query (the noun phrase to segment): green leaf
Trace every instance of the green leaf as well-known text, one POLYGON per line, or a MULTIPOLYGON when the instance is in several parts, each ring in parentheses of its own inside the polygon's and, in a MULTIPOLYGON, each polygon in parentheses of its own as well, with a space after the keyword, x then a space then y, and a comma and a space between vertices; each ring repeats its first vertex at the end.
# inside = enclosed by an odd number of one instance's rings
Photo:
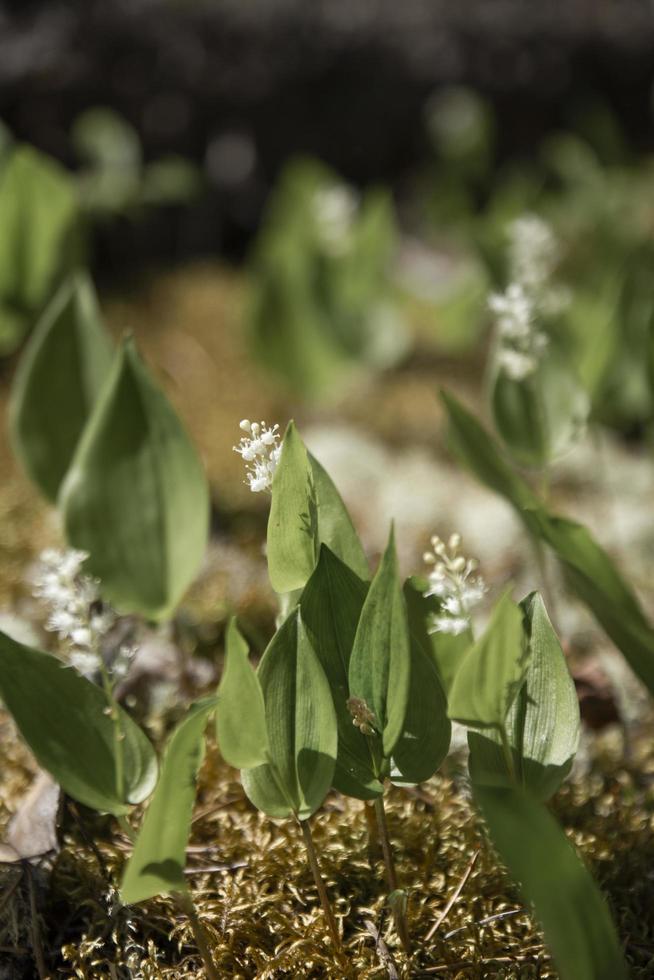
POLYGON ((272 500, 268 524, 267 543, 267 556, 270 581, 275 592, 284 593, 301 588, 309 578, 316 564, 317 508, 311 468, 306 450, 292 420, 288 425, 283 439, 281 455, 273 477, 272 500))
POLYGON ((471 727, 504 726, 508 712, 522 684, 527 668, 529 653, 524 640, 521 611, 506 591, 495 607, 489 624, 483 635, 466 654, 455 676, 449 695, 449 717, 471 727))
POLYGON ((307 819, 322 803, 332 783, 337 752, 337 722, 329 685, 319 661, 312 647, 301 619, 300 610, 296 609, 284 622, 269 644, 257 672, 264 695, 270 752, 270 764, 243 771, 242 778, 245 792, 256 807, 272 817, 279 818, 294 814, 300 819, 307 819))
POLYGON ((496 369, 491 398, 496 429, 515 459, 528 466, 543 466, 568 450, 581 434, 587 421, 589 406, 588 398, 570 369, 568 361, 557 351, 549 350, 539 362, 534 373, 521 380, 513 380, 501 369, 496 369))
POLYGON ((322 543, 326 544, 333 553, 363 580, 369 580, 370 576, 369 566, 360 541, 344 503, 333 482, 324 468, 312 455, 308 453, 316 502, 318 535, 317 551, 322 543))
MULTIPOLYGON (((451 736, 451 725, 447 715, 447 702, 436 666, 431 656, 426 631, 412 629, 410 616, 410 682, 406 713, 402 733, 393 750, 390 777, 393 783, 398 785, 415 784, 427 780, 436 772, 446 755, 449 748, 451 736)), ((408 581, 403 589, 408 604, 411 587, 408 581)))
POLYGON ((348 671, 355 634, 368 587, 351 569, 332 553, 326 545, 322 545, 318 563, 302 594, 300 601, 301 614, 310 640, 330 685, 338 726, 338 752, 333 781, 334 787, 344 794, 361 799, 371 799, 383 793, 383 787, 373 771, 368 740, 353 724, 353 719, 346 705, 349 696, 348 671))
POLYGON ((334 553, 362 577, 368 577, 367 562, 350 518, 339 494, 324 468, 307 452, 294 424, 290 421, 283 440, 281 456, 273 478, 272 501, 268 525, 267 550, 270 582, 277 593, 287 593, 303 587, 315 568, 321 543, 327 544, 334 553))
POLYGON ((100 398, 86 426, 61 491, 60 502, 69 543, 89 553, 88 570, 100 579, 104 595, 122 612, 137 612, 156 620, 169 617, 196 574, 204 554, 208 534, 209 500, 207 483, 201 461, 167 398, 154 382, 130 340, 122 346, 100 398))
POLYGON ((443 391, 441 397, 448 415, 449 425, 449 441, 454 453, 477 477, 481 482, 508 500, 524 518, 524 510, 539 506, 538 498, 534 495, 528 485, 512 468, 505 460, 491 435, 452 395, 443 391))
POLYGON ((267 761, 269 750, 264 701, 259 681, 248 659, 248 648, 233 618, 229 624, 227 632, 225 664, 218 692, 219 704, 216 720, 217 739, 221 753, 228 764, 240 769, 255 767, 267 761))
POLYGON ((59 290, 40 319, 19 363, 12 388, 9 415, 13 446, 17 455, 31 478, 50 500, 55 501, 61 483, 67 471, 85 424, 110 369, 112 357, 111 342, 103 327, 92 283, 86 274, 76 272, 59 290))
POLYGON ((376 727, 382 737, 381 751, 385 758, 389 758, 402 733, 406 714, 410 677, 410 649, 407 616, 398 570, 393 528, 388 544, 365 600, 356 632, 349 667, 349 687, 351 696, 364 700, 374 714, 376 727))
POLYGON ((591 876, 561 829, 545 807, 520 790, 495 789, 477 786, 475 795, 495 845, 514 879, 519 882, 525 903, 533 903, 535 914, 542 927, 561 980, 626 980, 627 971, 614 926, 605 902, 591 876))
POLYGON ((426 597, 424 593, 428 587, 427 581, 417 577, 410 577, 405 584, 404 593, 406 602, 410 632, 418 637, 423 649, 428 652, 437 672, 443 691, 448 695, 457 672, 465 654, 473 644, 474 639, 470 628, 459 634, 448 634, 440 632, 427 632, 432 617, 441 611, 441 601, 434 595, 426 597))
MULTIPOLYGON (((523 785, 538 799, 547 800, 558 788, 570 770, 578 745, 580 725, 579 705, 574 684, 569 672, 565 658, 540 596, 534 592, 520 603, 525 615, 524 623, 529 647, 529 659, 523 686, 509 711, 506 726, 508 741, 514 757, 514 769, 523 785)), ((469 765, 472 782, 476 785, 511 787, 513 781, 507 767, 499 735, 491 730, 482 733, 468 732, 470 750, 469 765)))
POLYGON ((32 318, 39 313, 59 279, 78 264, 82 252, 77 202, 72 181, 66 172, 52 160, 28 146, 17 146, 0 175, 0 302, 0 352, 6 353, 13 350, 30 324, 32 318))
POLYGON ((533 513, 532 518, 541 537, 553 550, 562 563, 569 586, 588 607, 606 632, 623 654, 634 672, 648 688, 654 694, 654 631, 645 616, 635 596, 606 553, 583 526, 567 519, 548 514, 542 510, 533 513))
POLYGON ((217 698, 208 698, 191 706, 187 715, 177 726, 169 739, 161 765, 159 780, 142 822, 136 842, 123 876, 120 892, 123 904, 134 904, 158 895, 187 890, 185 875, 186 851, 196 790, 196 779, 204 754, 204 731, 208 716, 216 708, 217 698))
POLYGON ((507 466, 490 434, 451 396, 443 394, 443 399, 449 414, 455 452, 474 474, 487 486, 507 499, 513 505, 529 532, 547 542, 563 564, 569 586, 589 608, 609 636, 624 655, 636 675, 654 694, 654 631, 646 619, 636 598, 605 552, 581 524, 548 513, 524 481, 507 466))
POLYGON ((124 778, 122 793, 117 790, 113 720, 107 714, 107 699, 101 689, 53 656, 18 643, 0 632, 0 697, 13 717, 22 736, 41 766, 51 774, 66 793, 86 806, 116 815, 127 813, 130 805, 141 802, 150 794, 156 781, 157 767, 155 754, 147 737, 124 711, 120 708, 124 778))

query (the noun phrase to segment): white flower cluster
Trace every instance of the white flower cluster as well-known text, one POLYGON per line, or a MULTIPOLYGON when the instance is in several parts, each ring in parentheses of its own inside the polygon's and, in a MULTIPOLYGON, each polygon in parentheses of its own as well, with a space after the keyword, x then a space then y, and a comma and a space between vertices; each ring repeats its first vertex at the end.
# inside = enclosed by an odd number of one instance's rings
MULTIPOLYGON (((70 663, 85 676, 92 676, 99 667, 102 640, 114 624, 116 619, 115 612, 102 605, 97 580, 81 573, 83 563, 88 557, 87 553, 74 549, 63 551, 48 549, 41 553, 38 567, 34 580, 34 593, 49 609, 49 616, 45 626, 47 630, 57 633, 60 641, 70 645, 70 663)), ((130 647, 122 647, 111 668, 115 676, 124 674, 134 653, 130 647)))
POLYGON ((313 211, 324 247, 330 254, 341 255, 347 251, 351 242, 351 234, 358 207, 358 197, 350 188, 344 185, 332 185, 319 190, 314 193, 312 203, 313 211))
POLYGON ((547 335, 538 327, 539 318, 560 312, 569 302, 568 292, 550 282, 559 258, 558 244, 550 226, 536 215, 526 214, 509 224, 509 264, 511 283, 503 294, 491 294, 488 305, 497 318, 498 348, 498 360, 501 367, 512 380, 523 380, 535 371, 548 341, 547 335))
POLYGON ((241 456, 246 464, 246 472, 247 482, 252 492, 271 491, 273 476, 281 454, 281 446, 279 442, 279 425, 268 427, 264 421, 258 423, 245 419, 240 422, 240 429, 248 434, 242 437, 238 446, 234 446, 233 450, 241 456))
POLYGON ((499 342, 498 353, 499 364, 512 380, 523 380, 535 371, 539 360, 548 342, 547 335, 536 326, 536 314, 534 302, 520 283, 515 282, 510 284, 504 294, 490 294, 489 307, 495 315, 499 342))
POLYGON ((511 222, 508 227, 509 243, 509 266, 512 280, 521 284, 531 295, 537 295, 546 288, 559 260, 559 247, 551 227, 537 215, 527 213, 511 222))
POLYGON ((459 553, 461 538, 459 534, 452 534, 446 545, 437 535, 431 538, 432 551, 426 552, 423 557, 425 562, 432 567, 428 577, 429 587, 423 596, 436 596, 441 602, 440 612, 433 615, 429 628, 430 633, 439 632, 455 635, 465 632, 471 625, 471 611, 481 600, 487 590, 481 576, 471 577, 478 566, 477 560, 467 559, 459 553))

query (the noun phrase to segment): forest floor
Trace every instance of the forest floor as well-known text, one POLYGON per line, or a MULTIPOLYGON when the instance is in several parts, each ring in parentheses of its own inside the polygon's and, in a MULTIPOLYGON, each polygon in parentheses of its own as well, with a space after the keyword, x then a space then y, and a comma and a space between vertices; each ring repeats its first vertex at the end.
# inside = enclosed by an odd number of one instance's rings
MULTIPOLYGON (((205 459, 213 490, 213 535, 202 575, 185 602, 176 635, 183 638, 181 656, 167 631, 148 634, 132 698, 157 745, 190 700, 215 684, 220 672, 223 632, 228 615, 237 612, 257 655, 272 632, 276 608, 262 554, 268 503, 245 488, 240 459, 232 450, 243 416, 284 424, 291 415, 344 496, 367 551, 375 561, 394 517, 404 573, 421 572, 421 556, 432 533, 461 532, 466 553, 478 558, 492 597, 510 580, 518 597, 543 585, 528 543, 507 506, 474 483, 446 453, 437 389, 444 382, 470 403, 480 405, 480 364, 417 351, 405 365, 376 379, 362 378, 329 406, 298 405, 251 362, 240 326, 244 292, 238 275, 207 264, 155 278, 137 293, 104 304, 109 325, 117 335, 130 328, 182 415, 205 459)), ((210 937, 219 976, 241 980, 289 978, 544 978, 557 976, 538 930, 495 858, 470 800, 463 738, 456 731, 452 750, 438 775, 422 786, 389 792, 389 821, 401 886, 408 889, 412 956, 402 953, 390 921, 380 855, 368 837, 365 805, 332 793, 313 822, 318 852, 343 934, 344 957, 333 951, 302 848, 302 834, 291 822, 273 822, 255 811, 211 742, 202 768, 188 856, 188 878, 198 913, 210 937)), ((0 868, 0 980, 53 976, 109 980, 201 977, 202 970, 188 922, 171 899, 159 899, 121 910, 115 890, 130 844, 116 823, 64 800, 59 807, 55 847, 30 864, 2 849, 0 868)), ((605 891, 635 978, 654 977, 654 834, 654 715, 643 690, 584 609, 571 599, 550 567, 551 610, 577 683, 585 722, 580 751, 570 778, 554 799, 552 807, 605 891)), ((643 449, 607 437, 586 443, 556 467, 550 493, 557 510, 586 522, 635 585, 648 612, 654 611, 654 594, 647 565, 654 545, 651 516, 651 461, 643 449)), ((61 540, 55 516, 37 497, 12 459, 4 423, 0 429, 0 628, 52 647, 29 584, 32 565, 43 548, 61 540)), ((0 838, 21 811, 38 769, 7 716, 0 713, 0 838)), ((3 416, 9 388, 3 378, 0 412, 3 416)))

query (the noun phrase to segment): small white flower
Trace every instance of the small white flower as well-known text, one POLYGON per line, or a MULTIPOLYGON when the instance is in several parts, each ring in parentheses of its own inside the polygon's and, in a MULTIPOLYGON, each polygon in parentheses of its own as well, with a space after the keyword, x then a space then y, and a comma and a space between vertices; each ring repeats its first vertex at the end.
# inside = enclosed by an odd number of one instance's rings
POLYGON ((433 596, 441 600, 441 607, 439 612, 433 615, 428 628, 431 633, 440 632, 458 636, 471 626, 471 611, 482 599, 486 591, 486 587, 481 577, 471 575, 477 569, 477 562, 460 554, 461 536, 455 533, 450 536, 447 544, 437 536, 433 536, 431 540, 433 551, 427 551, 423 557, 425 561, 431 568, 428 578, 428 589, 424 592, 425 597, 433 596))
POLYGON ((510 275, 513 280, 519 282, 530 292, 537 293, 546 288, 559 260, 559 246, 551 227, 541 218, 535 214, 527 213, 513 221, 508 225, 510 275))
POLYGON ((437 616, 432 619, 429 632, 440 632, 452 635, 459 635, 467 630, 470 626, 470 620, 465 617, 437 616))
POLYGON ((96 654, 80 650, 75 650, 70 653, 69 663, 81 674, 89 679, 93 677, 97 669, 98 662, 96 654))
POLYGON ((508 225, 509 245, 509 268, 511 281, 503 294, 490 294, 489 307, 496 317, 497 347, 497 362, 500 369, 512 380, 521 381, 535 372, 548 342, 548 336, 538 327, 541 319, 561 312, 570 301, 570 292, 552 283, 552 276, 559 260, 559 247, 551 228, 537 215, 525 214, 508 225))
POLYGON ((81 573, 82 565, 89 555, 79 550, 58 551, 54 549, 48 549, 42 553, 34 582, 34 594, 50 609, 45 629, 57 633, 60 641, 68 643, 70 663, 86 675, 92 676, 99 664, 101 641, 115 621, 115 614, 110 609, 99 609, 100 597, 97 580, 81 573))
POLYGON ((344 185, 333 185, 316 191, 313 196, 312 207, 323 245, 328 252, 334 255, 340 255, 346 252, 350 245, 352 229, 358 206, 358 197, 350 188, 344 185))
POLYGON ((533 356, 511 348, 501 348, 498 352, 498 363, 500 367, 510 379, 517 381, 523 380, 535 372, 538 365, 538 360, 533 356))
POLYGON ((245 419, 240 422, 240 428, 247 434, 241 438, 238 446, 234 446, 233 450, 240 455, 246 464, 246 480, 252 492, 258 493, 271 490, 273 476, 281 454, 281 446, 279 442, 279 426, 276 424, 270 428, 263 420, 259 423, 245 419))

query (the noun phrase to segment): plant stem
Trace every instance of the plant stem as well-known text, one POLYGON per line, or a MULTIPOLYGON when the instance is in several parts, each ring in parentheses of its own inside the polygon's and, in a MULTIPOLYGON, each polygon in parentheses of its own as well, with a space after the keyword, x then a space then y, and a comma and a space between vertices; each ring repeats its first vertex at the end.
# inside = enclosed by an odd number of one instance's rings
POLYGON ((500 728, 500 734, 503 753, 511 781, 517 786, 517 780, 513 756, 512 750, 509 741, 506 728, 503 724, 500 728))
MULTIPOLYGON (((385 865, 388 888, 391 893, 398 890, 397 878, 387 825, 383 796, 375 798, 374 805, 380 841, 385 865)), ((410 950, 410 942, 406 914, 402 911, 396 911, 394 906, 394 916, 396 929, 404 950, 409 956, 410 950)))
POLYGON ((542 584, 542 590, 548 612, 556 630, 556 610, 554 592, 548 567, 547 566, 547 556, 542 541, 535 535, 531 535, 531 538, 542 584))
POLYGON ((367 828, 369 857, 371 861, 377 859, 381 854, 379 835, 376 817, 374 809, 374 805, 371 801, 365 800, 363 806, 367 828))
POLYGON ((124 771, 123 740, 124 736, 121 727, 118 703, 114 694, 112 682, 102 655, 98 652, 98 657, 103 687, 107 701, 109 713, 113 723, 113 729, 115 756, 115 774, 117 795, 122 799, 124 795, 124 771))
POLYGON ((310 826, 308 820, 299 820, 311 869, 324 913, 327 920, 332 939, 337 950, 343 949, 335 917, 333 913, 322 874, 319 865, 310 826))
POLYGON ((209 945, 207 933, 198 916, 193 900, 189 894, 184 892, 177 892, 174 896, 179 907, 187 917, 190 923, 196 945, 204 964, 208 980, 220 980, 214 964, 209 945))

